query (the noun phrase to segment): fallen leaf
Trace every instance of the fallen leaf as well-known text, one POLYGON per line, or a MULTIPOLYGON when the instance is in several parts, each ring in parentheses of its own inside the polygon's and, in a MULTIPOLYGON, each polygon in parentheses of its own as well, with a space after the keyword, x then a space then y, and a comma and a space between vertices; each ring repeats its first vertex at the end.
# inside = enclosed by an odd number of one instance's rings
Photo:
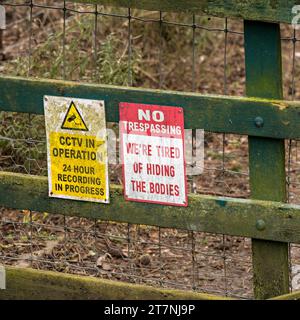
POLYGON ((96 253, 94 251, 90 250, 88 254, 89 257, 92 257, 96 255, 96 253))
POLYGON ((109 263, 105 262, 103 262, 102 265, 102 269, 106 271, 111 271, 113 268, 109 263))
POLYGON ((145 266, 150 264, 151 262, 151 256, 149 254, 146 254, 142 255, 139 259, 140 263, 145 266))
POLYGON ((103 265, 108 257, 109 258, 111 259, 112 258, 110 254, 109 253, 105 253, 105 254, 99 257, 96 262, 96 266, 99 267, 103 267, 103 265))

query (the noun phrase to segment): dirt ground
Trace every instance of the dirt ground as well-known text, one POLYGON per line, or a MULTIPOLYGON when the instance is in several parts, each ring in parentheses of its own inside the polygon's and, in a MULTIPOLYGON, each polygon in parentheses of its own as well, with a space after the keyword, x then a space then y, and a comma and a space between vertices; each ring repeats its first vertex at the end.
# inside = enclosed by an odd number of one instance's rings
MULTIPOLYGON (((2 208, 0 216, 0 263, 94 276, 137 283, 146 283, 157 286, 186 289, 237 297, 252 298, 251 239, 191 232, 179 230, 97 221, 2 208)), ((225 19, 196 16, 195 21, 199 27, 195 31, 189 26, 193 21, 191 16, 179 14, 164 14, 164 21, 174 23, 159 23, 159 14, 133 10, 132 15, 140 19, 132 19, 132 81, 134 86, 217 94, 244 95, 245 77, 243 39, 243 25, 241 21, 231 20, 227 21, 228 32, 224 32, 225 19), (151 20, 145 23, 142 19, 151 20)), ((34 7, 32 29, 29 28, 30 17, 28 7, 15 7, 7 6, 8 28, 3 34, 3 48, 0 72, 4 74, 27 76, 30 64, 29 74, 36 77, 63 78, 79 81, 89 81, 121 85, 129 85, 127 61, 128 41, 128 20, 120 17, 100 16, 96 43, 93 15, 67 10, 66 34, 63 38, 63 10, 34 7), (98 56, 94 54, 95 44, 103 54, 98 56), (64 56, 62 52, 62 43, 66 43, 64 56)), ((216 134, 205 132, 205 161, 203 174, 195 177, 188 177, 190 192, 244 198, 250 195, 248 173, 248 145, 246 136, 216 134)), ((3 144, 0 156, 0 165, 3 170, 26 173, 45 174, 46 164, 43 119, 36 117, 26 118, 2 113, 0 120, 3 144), (33 137, 38 141, 35 146, 37 153, 28 153, 27 140, 33 137)), ((284 71, 284 93, 286 99, 299 98, 297 87, 300 75, 298 65, 298 42, 292 42, 293 32, 289 26, 282 26, 283 65, 284 71)), ((299 162, 297 141, 287 141, 287 163, 289 202, 299 203, 300 190, 298 186, 299 162)), ((300 249, 293 245, 291 252, 291 264, 294 290, 299 287, 298 281, 300 249)), ((120 165, 111 165, 110 177, 113 183, 121 183, 120 165)), ((102 13, 126 15, 126 10, 100 7, 102 13)), ((68 8, 79 11, 95 10, 93 6, 68 4, 68 8)), ((48 2, 39 0, 42 5, 48 2)))

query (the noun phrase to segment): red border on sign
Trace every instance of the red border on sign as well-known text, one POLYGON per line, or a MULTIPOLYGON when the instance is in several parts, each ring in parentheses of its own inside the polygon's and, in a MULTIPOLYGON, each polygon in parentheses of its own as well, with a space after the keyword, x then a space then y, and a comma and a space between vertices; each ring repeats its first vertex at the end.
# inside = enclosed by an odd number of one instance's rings
POLYGON ((185 136, 184 131, 184 125, 183 108, 170 106, 165 106, 146 104, 133 103, 121 102, 119 105, 120 122, 129 120, 136 121, 136 119, 130 119, 133 110, 141 107, 146 108, 144 107, 150 108, 153 110, 160 110, 165 108, 168 109, 172 108, 174 111, 174 116, 176 111, 181 113, 179 124, 175 119, 179 120, 176 116, 171 118, 169 123, 180 126, 182 134, 173 136, 171 135, 168 136, 160 134, 161 135, 146 134, 139 132, 131 132, 134 134, 138 135, 166 137, 169 138, 178 138, 182 139, 183 145, 184 181, 185 199, 185 203, 181 204, 169 202, 165 202, 139 199, 128 197, 126 193, 125 166, 124 162, 123 141, 123 134, 127 134, 126 129, 125 131, 123 125, 120 124, 120 147, 122 164, 123 186, 123 191, 125 200, 130 201, 145 203, 158 204, 171 206, 186 207, 188 206, 187 184, 186 171, 185 146, 184 140, 185 136), (130 113, 124 113, 124 106, 132 109, 130 113), (126 119, 123 118, 126 117, 126 119))

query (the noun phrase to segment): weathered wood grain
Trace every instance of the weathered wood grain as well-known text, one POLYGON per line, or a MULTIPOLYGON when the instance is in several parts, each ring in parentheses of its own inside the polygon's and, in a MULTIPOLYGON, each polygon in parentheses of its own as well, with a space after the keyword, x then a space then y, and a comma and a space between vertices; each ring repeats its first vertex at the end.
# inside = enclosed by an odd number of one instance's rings
MULTIPOLYGON (((274 24, 262 22, 245 21, 245 49, 246 71, 246 91, 248 96, 283 99, 281 42, 280 29, 279 24, 274 24)), ((249 136, 249 165, 250 179, 251 199, 268 200, 286 202, 287 198, 286 190, 285 143, 284 139, 272 139, 264 137, 257 137, 249 136)), ((254 286, 255 297, 258 299, 265 299, 290 292, 289 291, 289 263, 288 256, 289 252, 287 243, 271 241, 263 241, 253 238, 252 243, 254 286)))
POLYGON ((188 208, 165 206, 152 204, 131 202, 124 200, 122 187, 112 185, 110 189, 111 199, 110 205, 52 198, 48 198, 48 186, 46 177, 41 177, 1 172, 0 177, 0 206, 18 209, 27 209, 40 212, 44 212, 112 221, 156 226, 231 235, 278 241, 300 243, 300 206, 291 205, 274 202, 216 197, 211 196, 189 195, 189 204, 188 208))
POLYGON ((227 17, 274 22, 280 22, 291 23, 293 15, 292 12, 292 7, 295 5, 300 4, 299 0, 227 0, 191 0, 187 1, 183 0, 70 0, 75 2, 106 5, 120 7, 159 11, 180 12, 186 12, 200 14, 204 14, 221 17, 227 17))
POLYGON ((44 114, 43 99, 44 95, 62 96, 104 100, 106 105, 106 118, 108 122, 119 122, 119 102, 126 102, 178 106, 184 108, 185 128, 203 129, 207 131, 242 134, 262 137, 294 139, 300 137, 300 102, 295 102, 254 98, 230 97, 154 90, 77 83, 53 80, 42 80, 7 77, 0 77, 0 110, 39 114, 44 114), (264 126, 256 127, 255 120, 258 116, 264 119, 264 126))

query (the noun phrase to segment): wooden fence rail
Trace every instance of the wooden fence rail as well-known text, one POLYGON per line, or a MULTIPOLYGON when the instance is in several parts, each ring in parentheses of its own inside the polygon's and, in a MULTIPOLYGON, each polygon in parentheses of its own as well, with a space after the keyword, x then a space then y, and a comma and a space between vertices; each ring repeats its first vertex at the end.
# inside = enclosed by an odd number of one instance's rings
MULTIPOLYGON (((241 18, 245 20, 246 87, 248 98, 229 97, 98 85, 60 81, 6 77, 0 77, 0 111, 5 111, 43 114, 43 95, 51 95, 104 100, 106 105, 106 119, 110 122, 119 122, 118 106, 120 102, 131 102, 147 104, 154 104, 183 107, 185 115, 185 129, 202 129, 213 132, 241 134, 249 136, 249 162, 251 195, 254 200, 236 199, 196 195, 189 195, 189 208, 181 208, 129 202, 125 201, 120 187, 111 186, 111 205, 104 205, 49 198, 46 178, 10 173, 0 173, 0 205, 18 209, 25 209, 115 221, 151 225, 248 237, 252 238, 255 297, 264 299, 285 294, 289 291, 288 242, 300 242, 300 206, 286 204, 286 184, 284 139, 300 139, 300 102, 282 101, 282 80, 280 22, 291 23, 295 13, 293 7, 300 4, 300 0, 223 0, 139 0, 73 0, 76 2, 160 11, 188 12, 194 14, 205 14, 231 18, 241 18)), ((0 298, 40 298, 40 292, 46 292, 45 286, 62 298, 68 297, 77 298, 80 292, 88 293, 80 297, 95 298, 110 298, 106 290, 112 284, 99 280, 86 280, 71 276, 28 270, 18 270, 14 268, 7 268, 9 291, 0 291, 0 298), (18 292, 19 283, 24 283, 26 288, 22 294, 18 292), (73 289, 67 290, 63 284, 67 284, 73 289)), ((130 297, 139 298, 143 292, 147 292, 147 298, 200 298, 214 299, 215 297, 187 293, 183 295, 158 289, 134 288, 126 285, 130 297)), ((114 298, 124 299, 124 289, 121 284, 114 284, 114 298)), ((299 292, 281 297, 285 299, 299 299, 299 292)), ((54 297, 50 294, 44 298, 54 297)))
POLYGON ((114 6, 128 8, 134 8, 146 10, 174 12, 182 12, 199 14, 203 14, 221 17, 239 18, 247 20, 255 20, 271 22, 278 22, 291 23, 293 16, 292 8, 296 5, 300 4, 300 0, 250 0, 246 1, 242 0, 191 0, 187 1, 183 0, 71 0, 74 2, 96 4, 114 6))
POLYGON ((1 77, 0 78, 0 111, 6 111, 39 114, 44 114, 43 95, 61 96, 105 100, 106 118, 108 122, 119 122, 119 102, 126 102, 178 106, 184 108, 185 122, 185 129, 202 129, 213 132, 242 134, 261 137, 293 139, 300 138, 300 102, 255 98, 209 95, 203 95, 195 93, 191 93, 111 86, 105 85, 86 84, 65 81, 44 79, 33 79, 14 77, 1 77), (257 118, 263 119, 263 125, 258 124, 257 118))
POLYGON ((197 195, 189 195, 189 204, 188 208, 164 206, 152 204, 129 202, 124 200, 122 187, 110 185, 111 201, 109 205, 52 198, 48 198, 48 185, 46 177, 42 177, 2 172, 0 176, 0 205, 11 208, 38 211, 64 215, 131 223, 181 229, 195 231, 224 234, 276 241, 300 243, 300 206, 268 201, 250 200, 197 195))

